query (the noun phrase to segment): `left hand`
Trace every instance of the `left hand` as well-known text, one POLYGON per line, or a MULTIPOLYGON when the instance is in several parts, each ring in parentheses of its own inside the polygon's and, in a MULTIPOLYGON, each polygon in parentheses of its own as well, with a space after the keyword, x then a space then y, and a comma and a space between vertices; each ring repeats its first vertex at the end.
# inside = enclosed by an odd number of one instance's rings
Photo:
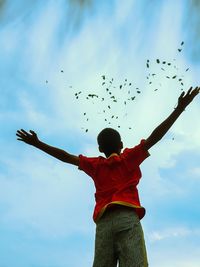
POLYGON ((193 87, 191 87, 187 92, 186 96, 184 91, 183 93, 182 93, 178 99, 178 104, 177 108, 180 108, 184 110, 192 101, 198 94, 200 91, 200 87, 196 87, 196 88, 192 90, 193 87))

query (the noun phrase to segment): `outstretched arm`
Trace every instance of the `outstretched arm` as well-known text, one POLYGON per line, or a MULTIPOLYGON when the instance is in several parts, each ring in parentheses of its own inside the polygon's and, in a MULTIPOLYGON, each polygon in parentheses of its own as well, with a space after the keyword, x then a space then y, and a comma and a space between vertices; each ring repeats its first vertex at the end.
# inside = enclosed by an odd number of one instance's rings
POLYGON ((18 136, 17 140, 22 141, 39 149, 56 158, 64 162, 69 163, 74 165, 79 166, 79 157, 72 155, 61 149, 54 147, 42 142, 38 139, 37 135, 34 131, 30 130, 30 133, 26 132, 25 130, 21 129, 22 130, 18 130, 16 134, 18 136))
POLYGON ((196 87, 196 88, 192 90, 192 86, 188 91, 186 95, 185 96, 185 92, 182 93, 178 99, 178 104, 174 111, 167 117, 167 119, 162 122, 151 134, 146 140, 144 146, 145 149, 148 150, 150 148, 160 140, 167 132, 181 114, 185 109, 192 101, 198 94, 200 91, 200 87, 196 87))

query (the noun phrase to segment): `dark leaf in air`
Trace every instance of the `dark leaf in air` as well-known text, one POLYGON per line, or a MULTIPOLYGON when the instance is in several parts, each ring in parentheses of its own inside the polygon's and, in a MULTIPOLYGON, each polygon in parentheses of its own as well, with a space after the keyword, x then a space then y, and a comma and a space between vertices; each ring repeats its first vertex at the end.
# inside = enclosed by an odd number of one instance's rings
POLYGON ((129 83, 129 86, 131 86, 131 83, 129 83))
POLYGON ((179 52, 183 51, 181 50, 183 49, 178 49, 179 52))
POLYGON ((120 89, 122 89, 122 85, 120 85, 120 89))
POLYGON ((162 64, 166 64, 166 61, 163 61, 162 64))
POLYGON ((156 61, 159 65, 160 61, 158 58, 156 61))
POLYGON ((184 42, 183 40, 181 43, 181 47, 184 43, 184 42))
POLYGON ((178 76, 176 75, 171 78, 174 79, 178 76))
POLYGON ((141 93, 142 92, 138 90, 137 93, 141 93))
POLYGON ((188 67, 186 70, 186 73, 189 69, 188 67))
POLYGON ((106 83, 104 82, 101 84, 104 85, 106 83))
POLYGON ((105 75, 102 75, 103 80, 105 80, 105 75))
POLYGON ((61 70, 62 73, 65 71, 61 70))

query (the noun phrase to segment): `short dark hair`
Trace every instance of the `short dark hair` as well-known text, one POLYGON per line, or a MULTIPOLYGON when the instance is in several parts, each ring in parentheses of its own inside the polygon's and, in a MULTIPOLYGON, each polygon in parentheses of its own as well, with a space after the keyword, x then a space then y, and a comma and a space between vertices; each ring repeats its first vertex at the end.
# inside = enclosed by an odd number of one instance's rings
POLYGON ((120 148, 121 141, 121 137, 119 133, 119 132, 112 128, 104 128, 98 135, 97 140, 98 144, 102 151, 107 157, 113 153, 118 153, 120 148))

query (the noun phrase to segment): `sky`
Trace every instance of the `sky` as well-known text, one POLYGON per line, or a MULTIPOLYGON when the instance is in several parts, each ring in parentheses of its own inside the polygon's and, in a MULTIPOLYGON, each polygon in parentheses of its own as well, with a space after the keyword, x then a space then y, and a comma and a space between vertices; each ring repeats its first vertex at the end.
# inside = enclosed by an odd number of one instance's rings
MULTIPOLYGON (((17 141, 15 134, 18 129, 33 130, 37 133, 40 140, 53 146, 61 148, 74 155, 103 156, 98 150, 96 138, 99 132, 106 127, 112 127, 120 131, 124 147, 133 147, 148 136, 176 107, 179 95, 190 88, 199 86, 200 57, 199 12, 200 6, 199 1, 173 0, 166 1, 130 0, 121 1, 117 0, 81 0, 34 1, 18 0, 0 0, 0 121, 1 125, 0 140, 1 149, 0 160, 0 267, 85 267, 92 266, 94 251, 95 225, 92 219, 95 188, 91 178, 74 166, 63 163, 27 144, 17 141), (116 103, 110 96, 115 95, 116 103), (91 94, 99 95, 91 98, 91 94)), ((146 215, 142 220, 150 267, 199 267, 200 257, 200 210, 199 206, 200 184, 200 125, 199 121, 200 101, 199 95, 184 111, 160 142, 150 149, 150 156, 141 164, 142 178, 138 187, 142 204, 146 209, 146 215)))

